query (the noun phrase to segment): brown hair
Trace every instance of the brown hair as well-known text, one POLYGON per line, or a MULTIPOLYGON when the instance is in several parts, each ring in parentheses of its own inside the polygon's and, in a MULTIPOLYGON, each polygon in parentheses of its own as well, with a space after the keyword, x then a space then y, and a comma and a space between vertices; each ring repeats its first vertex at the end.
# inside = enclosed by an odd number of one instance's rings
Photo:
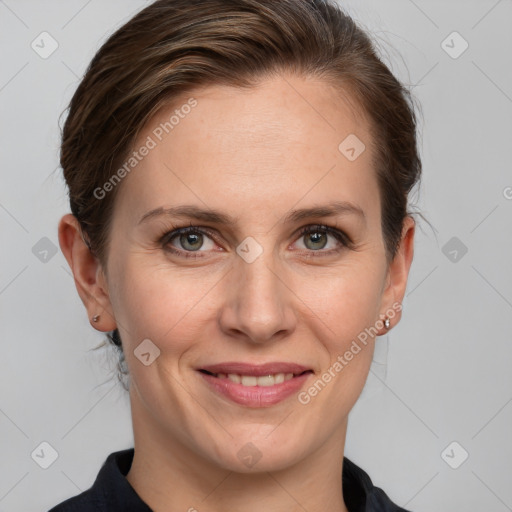
MULTIPOLYGON (((281 71, 290 71, 301 76, 318 77, 348 93, 370 121, 374 161, 381 198, 382 231, 388 261, 392 260, 399 246, 404 218, 411 213, 407 210, 409 193, 420 178, 421 167, 416 141, 416 119, 411 95, 380 59, 369 36, 332 0, 158 0, 144 9, 114 33, 96 53, 72 99, 62 135, 61 164, 69 190, 71 210, 79 222, 86 242, 106 270, 110 222, 119 185, 99 201, 93 192, 111 178, 129 153, 131 146, 150 118, 179 95, 199 86, 222 84, 240 87, 252 87, 266 77, 281 71)), ((119 335, 115 330, 111 340, 120 347, 119 335)))

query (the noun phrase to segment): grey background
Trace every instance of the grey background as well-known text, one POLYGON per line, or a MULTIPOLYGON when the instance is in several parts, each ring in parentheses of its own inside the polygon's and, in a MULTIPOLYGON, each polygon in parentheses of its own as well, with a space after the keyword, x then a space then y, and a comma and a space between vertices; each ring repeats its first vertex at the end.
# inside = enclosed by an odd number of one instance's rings
MULTIPOLYGON (((379 341, 368 383, 350 417, 346 455, 367 471, 395 502, 417 512, 438 511, 499 512, 512 510, 512 322, 512 175, 510 167, 512 96, 512 2, 508 0, 452 1, 400 0, 342 2, 356 19, 376 34, 385 59, 400 78, 411 86, 423 109, 420 130, 424 175, 417 205, 434 227, 419 219, 413 263, 401 323, 379 341), (457 31, 470 46, 456 59, 465 42, 453 33, 457 31), (464 450, 470 455, 462 464, 464 450)), ((141 0, 50 0, 44 1, 0 0, 0 116, 1 165, 0 216, 3 249, 0 253, 0 301, 2 353, 0 360, 0 512, 43 511, 90 486, 109 452, 133 446, 128 396, 112 376, 115 361, 104 351, 90 350, 103 339, 89 324, 65 260, 57 246, 57 222, 68 209, 66 192, 58 164, 59 119, 89 61, 106 37, 147 3, 141 0), (45 30, 59 43, 56 51, 44 60, 30 47, 45 30), (59 456, 46 470, 33 452, 41 453, 40 442, 48 442, 59 456)))

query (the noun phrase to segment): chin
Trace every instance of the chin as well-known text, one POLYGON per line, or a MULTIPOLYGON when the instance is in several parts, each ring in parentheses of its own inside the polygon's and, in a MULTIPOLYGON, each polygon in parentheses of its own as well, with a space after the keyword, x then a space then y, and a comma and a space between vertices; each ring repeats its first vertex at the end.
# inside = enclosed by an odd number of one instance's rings
MULTIPOLYGON (((250 474, 263 472, 283 470, 292 466, 306 456, 305 449, 305 436, 298 432, 292 433, 284 429, 276 434, 276 425, 254 425, 253 430, 259 430, 253 435, 234 435, 223 445, 217 443, 213 457, 216 464, 223 469, 239 473, 246 473, 250 474)), ((208 448, 211 450, 211 444, 208 448)))

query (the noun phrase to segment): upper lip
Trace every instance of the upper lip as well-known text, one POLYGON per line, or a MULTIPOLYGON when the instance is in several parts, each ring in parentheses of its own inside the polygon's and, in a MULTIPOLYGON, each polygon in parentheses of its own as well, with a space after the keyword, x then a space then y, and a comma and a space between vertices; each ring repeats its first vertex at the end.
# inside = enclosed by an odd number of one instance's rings
POLYGON ((313 369, 299 364, 286 362, 272 362, 258 365, 254 364, 239 362, 226 362, 204 366, 196 369, 207 371, 211 373, 217 374, 221 373, 226 374, 235 374, 253 376, 264 376, 281 373, 287 373, 300 374, 313 369))

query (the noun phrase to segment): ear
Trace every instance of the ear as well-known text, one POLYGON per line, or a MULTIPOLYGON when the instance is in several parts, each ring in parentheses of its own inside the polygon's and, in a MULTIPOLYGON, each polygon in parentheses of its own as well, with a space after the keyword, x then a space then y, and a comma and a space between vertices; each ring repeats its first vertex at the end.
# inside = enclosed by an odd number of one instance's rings
POLYGON ((80 297, 86 308, 91 325, 97 330, 105 332, 116 329, 116 324, 110 301, 105 273, 99 261, 92 253, 83 238, 80 226, 76 218, 71 214, 66 214, 60 221, 58 229, 59 243, 62 251, 73 273, 76 288, 80 297), (96 315, 100 315, 97 322, 92 320, 96 315))
POLYGON ((380 316, 382 320, 389 316, 390 322, 390 327, 382 329, 379 335, 383 335, 390 329, 400 321, 402 308, 401 306, 405 293, 410 267, 413 259, 414 247, 415 221, 411 216, 407 216, 404 220, 400 245, 396 255, 389 265, 381 302, 382 308, 380 316), (395 315, 391 319, 390 311, 394 311, 395 315), (399 302, 399 307, 396 306, 399 302))

